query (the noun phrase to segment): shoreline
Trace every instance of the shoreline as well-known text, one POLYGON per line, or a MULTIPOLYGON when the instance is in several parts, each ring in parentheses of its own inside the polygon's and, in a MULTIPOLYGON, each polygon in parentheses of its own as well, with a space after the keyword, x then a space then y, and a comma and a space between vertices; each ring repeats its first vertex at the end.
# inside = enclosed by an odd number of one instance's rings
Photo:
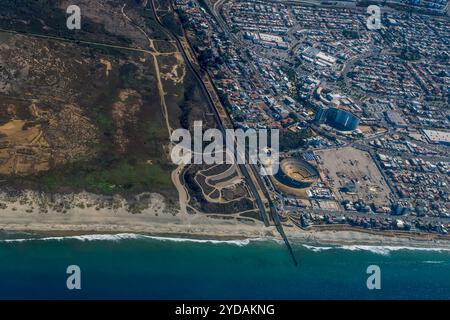
MULTIPOLYGON (((218 235, 211 232, 196 233, 188 232, 178 229, 177 232, 153 232, 134 230, 110 230, 98 228, 73 230, 76 228, 68 229, 48 229, 6 228, 0 224, 0 238, 3 233, 10 235, 18 234, 24 234, 31 236, 30 240, 37 240, 37 238, 66 238, 87 237, 79 240, 89 240, 89 236, 93 236, 91 240, 110 240, 106 237, 103 239, 94 237, 97 236, 120 236, 114 240, 132 239, 135 235, 137 239, 140 236, 154 238, 158 240, 204 242, 217 242, 243 244, 247 241, 271 241, 280 243, 280 245, 284 245, 282 240, 277 233, 272 234, 269 226, 269 232, 265 234, 259 234, 255 233, 244 236, 234 235, 218 235)), ((288 236, 292 245, 299 245, 310 246, 316 249, 338 247, 350 248, 365 250, 363 249, 385 248, 391 250, 399 250, 404 249, 417 250, 450 251, 450 241, 439 239, 430 240, 418 239, 412 239, 408 237, 391 237, 361 230, 344 230, 308 231, 296 230, 294 232, 288 231, 288 236)), ((2 239, 5 240, 14 240, 18 238, 2 239)))
MULTIPOLYGON (((110 197, 103 197, 85 192, 77 194, 65 195, 57 194, 50 197, 44 194, 28 191, 15 196, 10 196, 0 192, 0 200, 4 205, 0 212, 0 233, 24 233, 45 237, 70 237, 90 235, 107 235, 130 234, 158 237, 216 241, 235 241, 270 240, 283 242, 275 226, 265 227, 261 221, 252 219, 241 220, 238 215, 221 215, 213 216, 199 213, 193 214, 181 213, 168 206, 165 199, 159 194, 149 193, 136 196, 136 200, 130 203, 118 196, 110 197)), ((343 225, 317 226, 307 229, 302 229, 288 223, 283 225, 287 237, 292 244, 297 243, 320 246, 333 245, 356 246, 387 246, 450 249, 450 238, 431 234, 414 234, 351 228, 343 225)))

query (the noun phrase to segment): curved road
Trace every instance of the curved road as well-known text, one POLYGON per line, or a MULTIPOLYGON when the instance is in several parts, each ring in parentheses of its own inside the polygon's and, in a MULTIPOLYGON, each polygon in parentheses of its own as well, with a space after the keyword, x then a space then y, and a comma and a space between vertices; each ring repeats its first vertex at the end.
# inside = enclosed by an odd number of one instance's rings
MULTIPOLYGON (((167 29, 160 20, 157 14, 155 5, 153 0, 149 0, 152 10, 152 11, 156 21, 162 29, 172 37, 175 41, 179 50, 182 54, 186 64, 196 79, 199 84, 203 94, 207 98, 208 104, 216 119, 216 121, 222 133, 225 135, 225 128, 215 107, 212 98, 203 81, 195 68, 190 61, 178 36, 172 31, 167 29)), ((250 176, 245 165, 240 164, 239 167, 245 178, 256 200, 260 213, 260 215, 264 222, 267 227, 269 224, 268 219, 265 213, 265 209, 264 205, 250 176)))
MULTIPOLYGON (((214 115, 221 131, 225 136, 225 127, 217 110, 214 105, 213 99, 211 96, 199 74, 190 61, 178 36, 172 31, 166 28, 160 20, 155 7, 154 0, 150 0, 152 11, 156 21, 162 29, 174 39, 188 66, 199 84, 203 94, 207 97, 208 104, 214 115)), ((295 265, 297 266, 298 264, 292 249, 282 227, 281 221, 277 211, 271 200, 265 185, 259 174, 259 168, 255 165, 248 165, 256 179, 260 189, 269 202, 269 206, 272 218, 278 231, 283 239, 287 247, 295 265)), ((269 223, 264 204, 252 179, 246 165, 242 164, 238 164, 238 165, 246 180, 247 184, 251 190, 254 196, 261 216, 266 226, 269 226, 269 223)), ((175 11, 172 2, 170 2, 171 8, 175 11)), ((237 163, 242 163, 242 161, 237 161, 237 163)), ((184 34, 184 28, 182 28, 183 32, 184 34)), ((185 36, 185 37, 187 41, 187 36, 185 36)))

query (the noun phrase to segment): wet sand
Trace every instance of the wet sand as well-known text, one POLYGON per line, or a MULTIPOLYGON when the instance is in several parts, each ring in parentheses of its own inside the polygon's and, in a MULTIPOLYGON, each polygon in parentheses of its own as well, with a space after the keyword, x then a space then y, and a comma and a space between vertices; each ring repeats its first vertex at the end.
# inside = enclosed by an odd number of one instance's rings
MULTIPOLYGON (((95 234, 110 234, 131 233, 165 237, 218 240, 267 239, 282 240, 274 227, 265 227, 260 221, 238 221, 234 219, 214 219, 202 214, 184 214, 178 213, 166 206, 162 197, 156 194, 148 194, 145 198, 145 207, 137 213, 131 213, 129 208, 124 199, 116 197, 113 202, 108 198, 106 202, 97 196, 86 193, 71 195, 53 196, 51 205, 45 202, 50 199, 31 193, 12 198, 0 195, 0 202, 8 206, 0 210, 0 230, 15 232, 27 232, 49 236, 69 236, 95 234), (64 207, 64 203, 71 203, 72 207, 64 207)), ((346 245, 398 246, 429 248, 450 248, 450 240, 422 234, 397 234, 386 232, 379 232, 347 228, 340 230, 313 228, 309 230, 302 230, 293 226, 285 226, 284 229, 290 241, 319 245, 333 244, 346 245)))

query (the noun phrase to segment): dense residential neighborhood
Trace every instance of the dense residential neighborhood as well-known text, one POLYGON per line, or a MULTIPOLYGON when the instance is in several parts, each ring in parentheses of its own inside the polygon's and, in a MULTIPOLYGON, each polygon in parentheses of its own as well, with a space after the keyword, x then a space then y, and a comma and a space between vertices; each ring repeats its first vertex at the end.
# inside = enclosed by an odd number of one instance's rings
POLYGON ((343 222, 358 226, 404 230, 429 230, 440 233, 447 233, 450 210, 450 168, 449 149, 450 113, 448 108, 450 96, 449 49, 450 23, 445 13, 447 2, 433 1, 413 3, 411 11, 397 10, 401 0, 382 7, 381 29, 368 29, 366 7, 358 3, 330 4, 300 4, 251 0, 216 1, 176 0, 176 8, 184 20, 188 38, 200 60, 203 71, 209 75, 236 128, 279 128, 288 141, 282 151, 282 158, 299 157, 319 168, 320 176, 305 192, 281 189, 277 179, 266 179, 266 184, 284 218, 303 225, 343 222), (333 157, 337 150, 346 150, 355 157, 348 160, 336 158, 336 163, 323 162, 323 157, 333 157), (363 174, 364 167, 374 166, 374 176, 363 174))

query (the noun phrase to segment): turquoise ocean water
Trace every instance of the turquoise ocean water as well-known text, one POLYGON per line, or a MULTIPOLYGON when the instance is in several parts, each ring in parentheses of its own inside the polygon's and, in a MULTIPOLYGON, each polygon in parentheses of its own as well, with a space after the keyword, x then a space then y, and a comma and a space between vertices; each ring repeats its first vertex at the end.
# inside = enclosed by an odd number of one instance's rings
POLYGON ((284 245, 273 241, 233 241, 223 242, 172 240, 137 235, 93 236, 39 239, 25 235, 9 235, 0 239, 0 299, 14 299, 18 298, 33 299, 199 299, 450 299, 450 251, 395 249, 387 247, 360 247, 356 246, 338 247, 306 246, 300 243, 294 244, 294 251, 300 265, 295 267, 284 245), (67 290, 66 285, 66 268, 70 265, 78 265, 81 269, 81 290, 67 290), (381 290, 368 290, 366 286, 366 267, 374 264, 381 268, 381 290))

